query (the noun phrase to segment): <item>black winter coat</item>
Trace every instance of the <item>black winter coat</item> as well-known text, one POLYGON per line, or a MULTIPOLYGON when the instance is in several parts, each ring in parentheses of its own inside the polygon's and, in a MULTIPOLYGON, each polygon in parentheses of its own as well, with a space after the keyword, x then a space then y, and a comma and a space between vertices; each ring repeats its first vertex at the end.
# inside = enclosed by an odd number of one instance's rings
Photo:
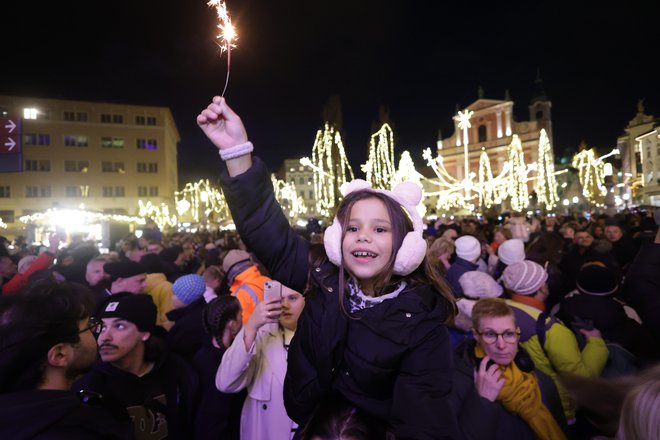
POLYGON ((447 316, 448 304, 440 295, 428 286, 414 286, 401 292, 399 296, 348 317, 340 308, 337 268, 326 260, 322 264, 310 267, 309 244, 291 228, 275 198, 268 171, 262 161, 255 157, 253 166, 243 174, 230 179, 225 169, 221 176, 223 190, 242 239, 269 270, 273 278, 298 291, 304 292, 309 275, 316 287, 314 294, 308 296, 289 350, 288 367, 284 390, 284 399, 289 416, 301 425, 305 423, 318 403, 329 393, 339 393, 357 407, 382 420, 398 439, 450 439, 461 438, 450 402, 452 357, 448 330, 443 323, 447 316))

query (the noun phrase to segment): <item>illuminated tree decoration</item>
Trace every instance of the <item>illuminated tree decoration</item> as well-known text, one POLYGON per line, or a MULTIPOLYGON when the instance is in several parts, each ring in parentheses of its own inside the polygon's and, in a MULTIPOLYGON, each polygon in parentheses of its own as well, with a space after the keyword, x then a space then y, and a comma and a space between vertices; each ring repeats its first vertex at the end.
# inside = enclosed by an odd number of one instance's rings
POLYGON ((410 152, 406 150, 401 155, 399 166, 392 179, 391 186, 392 188, 399 183, 406 181, 413 182, 422 186, 421 182, 423 177, 416 169, 413 161, 410 152))
POLYGON ((594 204, 602 204, 606 191, 604 184, 604 163, 601 159, 596 157, 597 154, 595 148, 585 149, 574 155, 572 162, 572 166, 578 170, 578 175, 580 183, 582 187, 582 194, 588 201, 594 204))
POLYGON ((301 164, 311 167, 314 172, 313 177, 314 191, 316 203, 316 212, 322 216, 329 216, 336 207, 341 199, 340 189, 343 184, 354 179, 354 174, 346 156, 340 133, 332 124, 324 123, 324 130, 318 130, 313 148, 311 161, 306 158, 301 159, 301 164))
POLYGON ((384 123, 378 131, 371 135, 368 160, 361 168, 366 174, 366 180, 371 184, 372 188, 384 189, 388 190, 392 188, 392 179, 395 173, 394 152, 394 140, 393 131, 388 123, 384 123))
POLYGON ((545 129, 542 129, 540 134, 538 150, 537 168, 537 176, 535 188, 539 205, 543 205, 548 212, 558 205, 559 200, 557 192, 557 183, 555 178, 554 157, 552 147, 545 129))
POLYGON ((7 224, 3 222, 2 218, 0 216, 0 228, 5 229, 7 228, 7 224))
POLYGON ((273 173, 271 179, 274 188, 275 196, 283 211, 288 214, 290 222, 307 212, 307 207, 305 206, 303 198, 299 196, 294 183, 288 183, 282 180, 277 179, 273 173))
POLYGON ((153 220, 161 230, 162 230, 168 227, 177 227, 177 218, 175 214, 170 215, 170 209, 168 205, 162 202, 159 207, 155 205, 150 201, 144 202, 140 199, 138 202, 138 215, 145 218, 149 218, 153 220))
POLYGON ((483 148, 480 156, 479 167, 479 187, 483 189, 479 193, 479 205, 482 209, 484 208, 488 209, 495 204, 495 199, 500 197, 493 183, 493 176, 491 168, 490 160, 486 152, 483 148))
POLYGON ((524 155, 521 142, 519 136, 514 134, 511 143, 508 148, 508 160, 510 164, 511 170, 509 177, 509 191, 511 208, 515 211, 521 211, 525 209, 529 202, 529 197, 527 183, 527 176, 528 170, 524 159, 524 155))
POLYGON ((229 209, 223 194, 217 189, 212 187, 207 179, 192 183, 187 183, 183 190, 175 192, 176 209, 179 216, 180 220, 187 217, 199 223, 201 218, 206 222, 211 214, 214 214, 221 219, 230 217, 229 209))

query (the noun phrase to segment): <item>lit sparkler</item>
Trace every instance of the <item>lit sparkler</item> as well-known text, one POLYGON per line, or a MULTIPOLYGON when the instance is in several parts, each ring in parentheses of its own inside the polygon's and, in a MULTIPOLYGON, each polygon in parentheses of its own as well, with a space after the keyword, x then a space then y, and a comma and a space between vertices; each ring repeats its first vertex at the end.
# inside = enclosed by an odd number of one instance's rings
POLYGON ((232 23, 225 4, 224 0, 209 0, 207 5, 216 9, 217 15, 219 20, 218 29, 220 29, 220 33, 217 37, 220 41, 219 45, 221 49, 221 54, 227 51, 227 72, 225 85, 221 96, 224 96, 227 88, 230 74, 231 62, 231 48, 237 46, 232 42, 238 39, 235 29, 232 23))

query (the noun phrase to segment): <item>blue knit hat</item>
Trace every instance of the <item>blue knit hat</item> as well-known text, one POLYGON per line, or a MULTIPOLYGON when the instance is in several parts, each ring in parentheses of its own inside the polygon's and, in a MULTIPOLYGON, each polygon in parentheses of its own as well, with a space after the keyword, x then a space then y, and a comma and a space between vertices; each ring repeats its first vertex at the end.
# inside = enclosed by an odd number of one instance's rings
POLYGON ((185 275, 179 278, 174 282, 172 287, 174 295, 182 302, 187 305, 202 297, 206 288, 203 276, 192 274, 188 275, 185 275))

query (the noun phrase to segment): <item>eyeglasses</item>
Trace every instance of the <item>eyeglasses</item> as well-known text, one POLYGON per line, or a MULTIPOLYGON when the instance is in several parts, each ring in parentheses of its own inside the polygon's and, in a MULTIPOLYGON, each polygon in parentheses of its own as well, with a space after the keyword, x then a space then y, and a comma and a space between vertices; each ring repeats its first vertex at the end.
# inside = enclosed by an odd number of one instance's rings
POLYGON ((89 317, 88 324, 88 326, 83 329, 79 331, 79 333, 83 333, 89 330, 90 331, 94 334, 96 334, 99 332, 102 321, 95 317, 89 317))
POLYGON ((517 343, 520 335, 520 331, 518 330, 515 331, 507 330, 505 332, 499 333, 493 331, 477 332, 477 334, 481 336, 483 341, 487 344, 494 344, 497 340, 500 335, 505 342, 511 344, 517 343))

